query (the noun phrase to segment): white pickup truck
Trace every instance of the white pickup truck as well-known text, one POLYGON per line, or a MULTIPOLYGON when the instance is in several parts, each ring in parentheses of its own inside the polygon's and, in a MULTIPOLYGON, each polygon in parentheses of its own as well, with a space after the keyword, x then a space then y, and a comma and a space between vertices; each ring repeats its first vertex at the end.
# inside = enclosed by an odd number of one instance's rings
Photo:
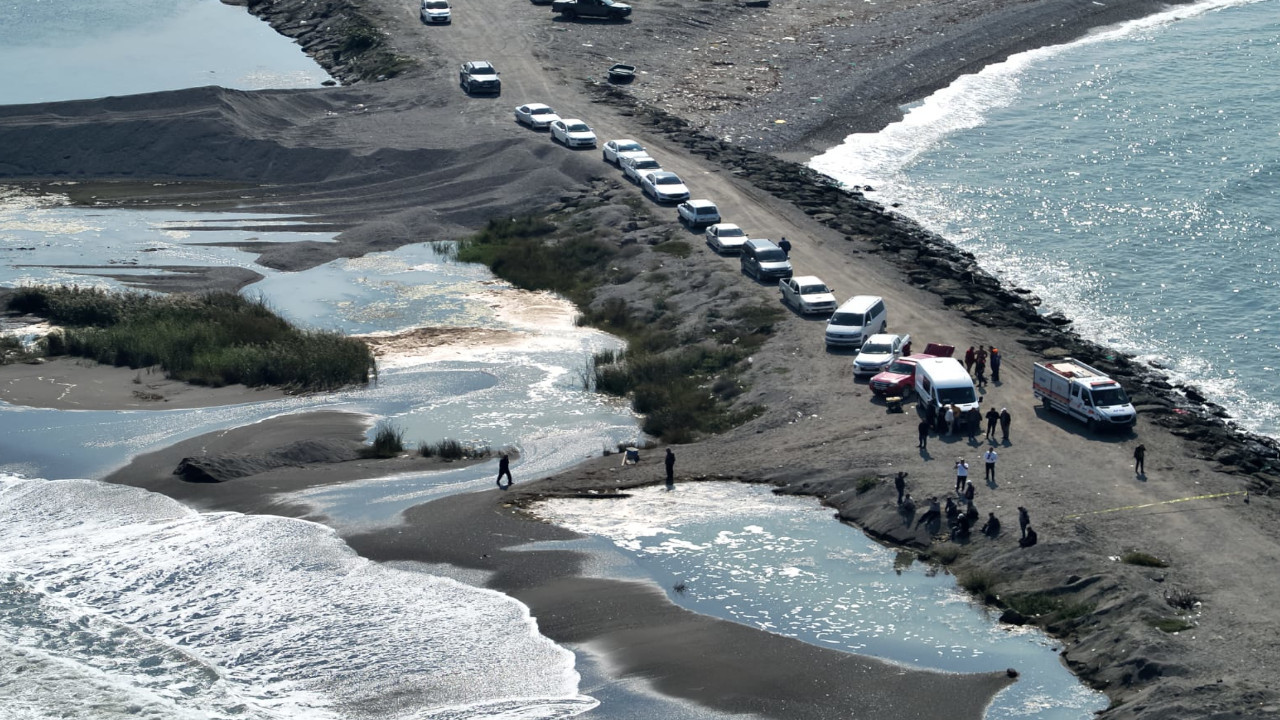
POLYGON ((1041 400, 1045 408, 1059 411, 1086 423, 1091 430, 1132 427, 1136 420, 1136 412, 1123 388, 1115 381, 1100 371, 1072 358, 1035 364, 1033 374, 1033 390, 1036 397, 1041 400))

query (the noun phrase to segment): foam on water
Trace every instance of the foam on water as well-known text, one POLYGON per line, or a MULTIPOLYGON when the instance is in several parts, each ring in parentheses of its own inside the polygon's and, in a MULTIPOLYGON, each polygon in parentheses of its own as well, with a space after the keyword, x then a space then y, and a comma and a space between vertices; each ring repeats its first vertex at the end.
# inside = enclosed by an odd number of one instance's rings
POLYGON ((71 698, 95 717, 211 717, 296 718, 359 717, 470 718, 474 717, 569 718, 596 705, 578 692, 572 654, 540 636, 525 607, 506 596, 439 577, 380 566, 357 557, 328 528, 302 521, 228 513, 198 514, 160 495, 89 481, 43 481, 0 476, 0 664, 7 712, 16 717, 64 717, 71 698))
POLYGON ((895 553, 831 519, 830 511, 811 499, 772 496, 770 488, 729 483, 685 483, 670 493, 659 487, 634 489, 629 499, 613 501, 554 499, 538 503, 533 509, 539 516, 585 534, 606 538, 632 555, 649 577, 668 590, 671 600, 694 610, 824 646, 945 672, 999 671, 1014 666, 1021 674, 1019 681, 999 695, 988 712, 987 718, 1037 717, 1046 720, 1083 720, 1107 705, 1105 697, 1082 686, 1057 659, 1056 643, 1035 630, 1002 626, 958 590, 954 580, 928 569, 903 564, 895 553), (679 584, 684 592, 669 590, 679 584))
POLYGON ((1178 8, 1095 33, 1071 44, 1024 53, 959 80, 911 109, 904 120, 876 134, 856 135, 812 161, 812 166, 849 185, 873 185, 877 195, 974 254, 984 266, 1043 297, 1045 309, 1065 311, 1081 334, 1169 369, 1173 379, 1194 382, 1249 430, 1280 435, 1280 401, 1273 380, 1280 273, 1274 265, 1277 188, 1273 158, 1280 148, 1273 119, 1280 106, 1266 89, 1280 67, 1276 0, 1217 0, 1178 8))

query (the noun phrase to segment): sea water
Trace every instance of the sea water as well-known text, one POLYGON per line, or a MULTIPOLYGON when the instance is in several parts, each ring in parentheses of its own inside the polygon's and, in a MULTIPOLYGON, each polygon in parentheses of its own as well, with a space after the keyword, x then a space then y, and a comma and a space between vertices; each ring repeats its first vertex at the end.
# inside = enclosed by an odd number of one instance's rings
POLYGON ((909 109, 905 119, 875 134, 855 135, 810 162, 813 167, 847 184, 874 187, 871 196, 918 220, 977 256, 983 266, 1041 296, 1046 310, 1062 310, 1085 336, 1168 368, 1175 377, 1197 384, 1247 429, 1280 437, 1280 387, 1275 383, 1280 336, 1280 270, 1275 262, 1280 208, 1280 0, 1212 0, 1104 30, 1067 45, 1023 53, 960 80, 909 109))
POLYGON ((1105 695, 1085 689, 1059 660, 1060 645, 1034 629, 1001 625, 957 588, 955 579, 903 557, 834 520, 814 499, 773 496, 768 487, 710 482, 679 484, 673 493, 659 487, 635 489, 627 500, 546 500, 533 507, 537 515, 582 533, 608 539, 634 559, 635 568, 608 569, 611 575, 639 574, 663 585, 673 602, 697 611, 826 647, 863 654, 919 668, 948 672, 999 672, 1012 667, 1021 673, 1018 681, 995 697, 986 718, 1037 718, 1041 720, 1085 720, 1108 705, 1105 695))
POLYGON ((331 77, 303 53, 300 47, 248 13, 245 8, 226 5, 218 0, 5 0, 0 3, 0 68, 0 105, 105 97, 212 85, 240 89, 291 88, 317 87, 331 77))

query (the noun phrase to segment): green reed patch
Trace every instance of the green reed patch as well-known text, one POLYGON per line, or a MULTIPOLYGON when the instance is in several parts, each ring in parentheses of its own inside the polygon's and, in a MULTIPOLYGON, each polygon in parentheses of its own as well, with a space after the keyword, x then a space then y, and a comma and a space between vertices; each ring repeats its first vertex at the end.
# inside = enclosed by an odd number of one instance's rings
POLYGON ((361 449, 361 455, 367 458, 394 458, 404 451, 403 439, 403 429, 392 423, 380 422, 377 427, 372 445, 361 449))
POLYGON ((373 354, 363 341, 328 332, 305 331, 294 327, 270 310, 262 300, 249 299, 232 292, 166 296, 65 286, 57 287, 27 287, 16 290, 9 302, 9 310, 38 315, 64 328, 43 339, 44 352, 50 356, 67 355, 89 358, 105 364, 135 368, 159 366, 173 379, 211 386, 242 384, 253 387, 274 386, 306 391, 327 390, 367 382, 376 370, 373 354))
POLYGON ((1169 566, 1167 562, 1155 556, 1139 551, 1130 551, 1121 556, 1121 561, 1127 564, 1145 567, 1161 568, 1165 568, 1169 566))

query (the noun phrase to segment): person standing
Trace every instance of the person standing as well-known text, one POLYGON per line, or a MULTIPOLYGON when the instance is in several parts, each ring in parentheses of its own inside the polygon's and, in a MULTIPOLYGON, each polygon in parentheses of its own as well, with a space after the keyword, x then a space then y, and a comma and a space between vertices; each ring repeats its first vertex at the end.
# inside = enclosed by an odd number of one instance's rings
POLYGON ((975 363, 981 363, 985 367, 989 356, 985 345, 980 345, 975 358, 975 363))
POLYGON ((989 448, 984 455, 985 469, 985 480, 990 484, 995 484, 995 472, 998 455, 993 448, 989 448))
POLYGON ((964 413, 964 420, 968 433, 968 439, 976 445, 976 433, 981 427, 981 414, 976 406, 964 413))
POLYGON ((507 478, 507 487, 509 487, 513 482, 510 470, 509 455, 505 453, 501 455, 499 462, 499 469, 497 479, 497 484, 499 488, 503 488, 502 480, 504 476, 507 478))
POLYGON ((918 426, 918 449, 927 449, 927 440, 930 428, 930 421, 926 418, 921 420, 918 426))
POLYGON ((792 244, 783 236, 779 241, 778 246, 784 253, 785 256, 789 258, 789 255, 792 248, 792 244))
POLYGON ((987 382, 985 374, 986 372, 986 363, 985 354, 980 354, 975 362, 974 369, 975 385, 980 388, 986 386, 987 382))
POLYGON ((991 378, 992 382, 998 383, 1000 382, 1000 378, 999 374, 1002 361, 1002 356, 997 348, 992 347, 990 351, 990 358, 991 378))
POLYGON ((945 420, 947 427, 947 431, 948 437, 954 433, 954 429, 956 418, 955 406, 947 406, 947 409, 945 413, 945 420))
POLYGON ((1003 441, 1007 443, 1009 439, 1009 431, 1011 420, 1011 416, 1007 409, 1002 407, 999 418, 1001 427, 1003 441))
POLYGON ((963 457, 959 457, 955 465, 956 477, 956 484, 955 489, 957 494, 961 494, 964 490, 965 485, 968 480, 968 466, 963 457))
POLYGON ((1141 476, 1145 474, 1145 454, 1146 450, 1145 445, 1139 444, 1134 451, 1133 456, 1135 460, 1135 475, 1141 476))
POLYGON ((972 482, 966 481, 964 488, 963 497, 971 508, 976 494, 976 490, 972 482))
POLYGON ((967 350, 964 356, 964 364, 967 372, 972 373, 972 368, 976 359, 976 354, 974 346, 970 346, 967 350))
POLYGON ((905 492, 905 478, 907 474, 906 472, 898 472, 895 477, 894 483, 897 494, 897 502, 898 506, 902 506, 905 492))
POLYGON ((993 407, 988 410, 985 416, 987 420, 986 438, 990 441, 995 439, 996 428, 1000 418, 1000 413, 993 407))
POLYGON ((667 448, 664 462, 666 474, 666 487, 668 491, 674 489, 674 477, 675 455, 671 449, 667 448))
POLYGON ((1021 538, 1025 538, 1030 524, 1029 513, 1025 507, 1020 506, 1017 508, 1018 512, 1018 520, 1021 534, 1021 538))

